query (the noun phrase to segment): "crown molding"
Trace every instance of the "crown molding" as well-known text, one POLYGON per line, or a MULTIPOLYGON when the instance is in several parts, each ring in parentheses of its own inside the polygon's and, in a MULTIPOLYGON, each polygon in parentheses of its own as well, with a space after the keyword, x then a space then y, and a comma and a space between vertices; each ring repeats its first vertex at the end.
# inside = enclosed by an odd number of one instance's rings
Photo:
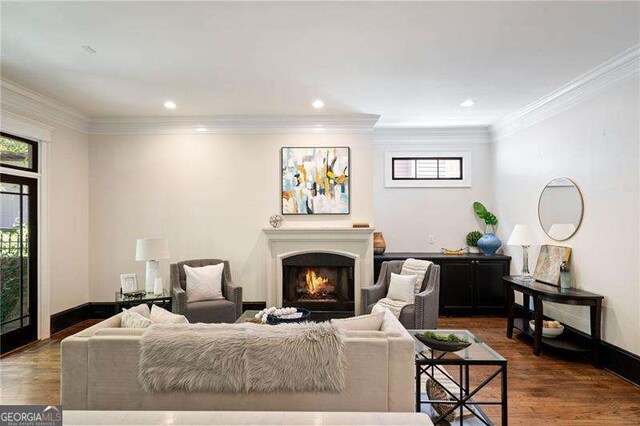
POLYGON ((88 118, 83 114, 63 104, 8 80, 2 79, 1 84, 1 105, 3 114, 8 112, 22 116, 33 117, 35 119, 66 126, 84 133, 88 133, 89 127, 88 118))
POLYGON ((205 134, 238 133, 314 133, 322 134, 329 133, 372 133, 374 127, 380 116, 371 114, 353 114, 349 115, 253 115, 219 116, 163 117, 155 117, 96 119, 90 122, 89 130, 91 134, 205 134))
POLYGON ((28 139, 45 142, 50 142, 54 127, 45 124, 38 121, 27 118, 9 111, 2 111, 0 118, 0 128, 4 131, 13 135, 24 137, 28 139))
POLYGON ((606 88, 624 81, 640 74, 640 44, 638 44, 573 80, 556 90, 521 109, 510 114, 492 125, 490 129, 493 139, 499 139, 531 126, 568 109, 606 88))
POLYGON ((489 128, 485 126, 453 126, 449 127, 376 127, 374 133, 374 144, 406 144, 410 145, 415 144, 456 144, 454 143, 466 144, 490 143, 491 140, 489 128))

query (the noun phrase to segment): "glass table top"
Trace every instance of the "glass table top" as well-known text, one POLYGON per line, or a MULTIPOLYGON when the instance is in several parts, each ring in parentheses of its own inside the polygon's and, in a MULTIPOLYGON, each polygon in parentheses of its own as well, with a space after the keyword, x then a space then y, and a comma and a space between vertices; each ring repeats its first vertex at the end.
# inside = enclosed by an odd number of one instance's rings
POLYGON ((433 357, 442 360, 456 360, 472 362, 475 361, 487 361, 504 362, 507 360, 468 330, 444 329, 439 329, 435 330, 407 330, 414 338, 416 355, 416 359, 430 359, 433 357), (422 334, 428 331, 443 335, 453 334, 457 337, 472 343, 466 348, 456 352, 443 352, 436 350, 432 350, 421 342, 415 338, 415 334, 422 334))
POLYGON ((115 292, 115 298, 116 302, 147 301, 154 301, 154 300, 170 298, 171 294, 165 289, 162 294, 158 295, 154 294, 153 292, 149 293, 145 293, 144 295, 135 296, 131 296, 123 294, 119 292, 115 292))

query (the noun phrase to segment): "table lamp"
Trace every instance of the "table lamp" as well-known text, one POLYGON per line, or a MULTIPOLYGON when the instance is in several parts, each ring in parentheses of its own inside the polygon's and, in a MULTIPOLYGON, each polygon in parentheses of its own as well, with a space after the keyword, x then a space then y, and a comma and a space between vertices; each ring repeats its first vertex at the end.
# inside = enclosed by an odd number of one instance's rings
POLYGON ((506 245, 518 245, 522 246, 523 253, 522 272, 522 280, 534 280, 529 270, 528 255, 528 249, 530 245, 535 245, 539 243, 539 238, 527 225, 521 224, 516 224, 506 245))
POLYGON ((168 240, 163 238, 142 238, 137 240, 136 247, 136 261, 146 261, 145 290, 148 294, 154 292, 155 278, 159 276, 159 260, 166 259, 170 257, 168 240))

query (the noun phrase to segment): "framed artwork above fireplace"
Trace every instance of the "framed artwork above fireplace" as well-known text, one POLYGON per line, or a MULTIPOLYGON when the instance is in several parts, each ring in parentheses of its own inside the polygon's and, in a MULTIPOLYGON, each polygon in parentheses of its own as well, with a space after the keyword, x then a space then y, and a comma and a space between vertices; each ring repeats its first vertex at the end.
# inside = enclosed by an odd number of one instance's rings
POLYGON ((283 215, 346 215, 350 213, 350 147, 282 147, 281 152, 281 175, 282 179, 281 194, 281 209, 283 215))

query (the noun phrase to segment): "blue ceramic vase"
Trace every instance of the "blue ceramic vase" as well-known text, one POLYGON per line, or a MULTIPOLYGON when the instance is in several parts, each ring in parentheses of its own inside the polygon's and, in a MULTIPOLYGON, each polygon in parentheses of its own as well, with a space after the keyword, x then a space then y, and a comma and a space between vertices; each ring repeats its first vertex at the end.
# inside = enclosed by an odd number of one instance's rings
POLYGON ((478 240, 477 244, 481 251, 486 255, 494 255, 501 246, 501 242, 495 235, 491 226, 487 226, 487 228, 484 235, 478 240))

